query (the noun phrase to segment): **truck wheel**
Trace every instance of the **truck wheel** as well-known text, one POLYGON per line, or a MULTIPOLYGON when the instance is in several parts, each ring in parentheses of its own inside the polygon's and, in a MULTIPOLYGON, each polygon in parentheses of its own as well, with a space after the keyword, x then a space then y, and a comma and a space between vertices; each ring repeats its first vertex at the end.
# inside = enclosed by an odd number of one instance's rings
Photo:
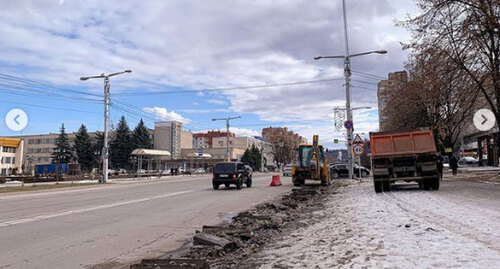
POLYGON ((339 174, 337 172, 333 172, 332 174, 332 178, 334 179, 338 179, 339 178, 339 174))
POLYGON ((215 183, 213 183, 213 188, 214 190, 218 190, 219 188, 219 184, 215 183))
POLYGON ((423 180, 417 182, 419 187, 419 189, 421 189, 422 191, 423 187, 423 180))
POLYGON ((440 179, 441 178, 437 177, 436 178, 432 180, 432 189, 435 190, 439 190, 440 186, 440 179))
POLYGON ((383 191, 385 192, 389 192, 391 190, 390 187, 390 182, 388 181, 384 181, 383 184, 383 191))
POLYGON ((293 184, 296 188, 297 187, 301 186, 301 182, 298 180, 294 181, 293 180, 293 184))
POLYGON ((252 186, 252 179, 253 178, 249 177, 246 182, 246 187, 249 188, 252 186))
POLYGON ((366 171, 362 171, 361 173, 361 177, 367 177, 367 175, 368 175, 366 171))
POLYGON ((382 182, 380 181, 374 181, 374 188, 376 193, 378 193, 382 192, 382 182))
POLYGON ((242 180, 240 179, 238 179, 236 183, 236 188, 239 190, 241 190, 242 186, 242 180))
POLYGON ((422 183, 423 185, 423 190, 430 190, 431 186, 431 184, 430 180, 424 179, 422 183))

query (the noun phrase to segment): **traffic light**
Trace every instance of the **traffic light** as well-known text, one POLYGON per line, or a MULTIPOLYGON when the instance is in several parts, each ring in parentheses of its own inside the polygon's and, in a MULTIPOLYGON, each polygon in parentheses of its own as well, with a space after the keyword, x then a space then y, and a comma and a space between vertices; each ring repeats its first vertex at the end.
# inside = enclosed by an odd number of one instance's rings
POLYGON ((334 143, 339 143, 339 139, 334 139, 334 143))

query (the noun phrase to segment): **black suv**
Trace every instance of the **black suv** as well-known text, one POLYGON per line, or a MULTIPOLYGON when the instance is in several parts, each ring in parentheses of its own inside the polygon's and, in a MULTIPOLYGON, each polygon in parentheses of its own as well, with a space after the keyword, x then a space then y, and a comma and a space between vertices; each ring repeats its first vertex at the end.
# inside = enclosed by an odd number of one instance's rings
POLYGON ((213 177, 212 181, 213 189, 217 190, 221 184, 224 184, 226 188, 229 188, 231 184, 235 184, 237 189, 241 189, 244 182, 247 187, 251 187, 252 183, 252 170, 247 168, 243 163, 239 162, 220 162, 215 165, 213 172, 213 177))

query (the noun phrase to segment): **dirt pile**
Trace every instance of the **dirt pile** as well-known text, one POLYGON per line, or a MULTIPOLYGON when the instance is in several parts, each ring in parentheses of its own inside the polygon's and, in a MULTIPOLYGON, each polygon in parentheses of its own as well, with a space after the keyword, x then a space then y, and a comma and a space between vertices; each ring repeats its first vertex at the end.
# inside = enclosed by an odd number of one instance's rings
POLYGON ((253 253, 257 252, 262 246, 272 241, 290 229, 295 229, 305 225, 299 220, 307 218, 311 213, 324 207, 323 201, 328 193, 333 193, 339 185, 333 185, 329 187, 313 186, 307 186, 292 189, 290 194, 282 196, 281 201, 269 202, 258 205, 255 209, 243 212, 234 217, 231 223, 227 225, 218 227, 210 226, 203 227, 202 231, 198 231, 194 241, 194 245, 183 258, 200 259, 204 259, 208 261, 211 268, 242 268, 238 265, 253 253), (205 238, 207 234, 211 235, 214 242, 197 243, 196 237, 201 237, 205 238), (224 242, 227 244, 218 244, 218 242, 224 242))

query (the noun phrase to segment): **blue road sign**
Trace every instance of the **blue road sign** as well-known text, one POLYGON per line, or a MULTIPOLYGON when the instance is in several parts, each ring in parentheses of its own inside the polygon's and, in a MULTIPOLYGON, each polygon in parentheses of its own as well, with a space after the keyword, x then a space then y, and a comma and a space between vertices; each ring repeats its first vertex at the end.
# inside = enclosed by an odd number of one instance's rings
POLYGON ((353 127, 353 122, 349 120, 346 120, 344 123, 344 127, 347 129, 352 129, 353 127))

